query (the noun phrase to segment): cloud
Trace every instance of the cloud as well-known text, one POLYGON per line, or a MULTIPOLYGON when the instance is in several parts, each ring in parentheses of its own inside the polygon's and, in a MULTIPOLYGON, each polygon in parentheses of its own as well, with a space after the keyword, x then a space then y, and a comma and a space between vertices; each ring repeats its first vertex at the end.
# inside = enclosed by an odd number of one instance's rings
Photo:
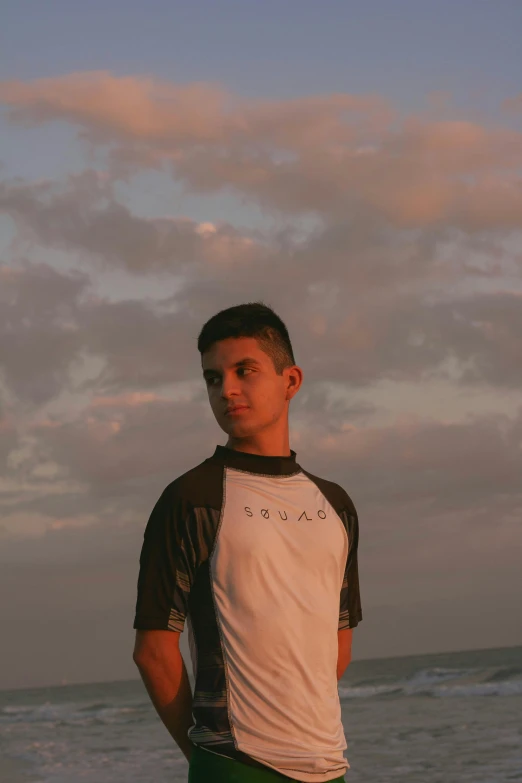
POLYGON ((522 93, 507 98, 502 102, 501 107, 504 111, 511 112, 517 112, 522 110, 522 93))
POLYGON ((90 193, 96 182, 88 177, 75 180, 65 192, 71 197, 55 204, 54 187, 24 184, 23 226, 51 248, 62 241, 70 252, 97 252, 104 268, 116 268, 135 275, 168 271, 167 258, 178 274, 177 292, 162 299, 108 300, 94 289, 95 274, 79 270, 60 271, 48 264, 20 260, 0 270, 0 340, 3 381, 16 397, 33 405, 43 404, 62 392, 85 393, 93 389, 105 394, 144 390, 199 377, 199 357, 193 343, 204 318, 235 301, 252 299, 252 291, 287 313, 298 356, 310 382, 337 381, 356 388, 385 379, 410 381, 449 376, 465 385, 489 385, 514 388, 521 384, 522 335, 520 293, 503 282, 507 274, 520 275, 520 260, 499 243, 452 242, 451 235, 383 231, 371 221, 358 224, 331 224, 310 234, 305 240, 275 235, 254 239, 205 222, 186 221, 185 244, 178 245, 178 225, 165 235, 171 254, 158 255, 158 239, 163 223, 136 216, 105 196, 102 204, 90 193), (108 228, 92 241, 97 218, 108 228), (125 252, 134 231, 134 256, 125 252), (84 202, 77 193, 87 191, 84 202), (477 283, 488 284, 481 292, 477 283))
POLYGON ((119 484, 122 492, 136 481, 143 482, 147 477, 169 472, 182 464, 179 443, 189 436, 194 444, 204 441, 209 416, 200 399, 174 400, 151 394, 145 395, 127 394, 105 400, 95 396, 83 414, 71 422, 36 423, 30 427, 30 433, 38 441, 41 452, 54 462, 66 466, 69 477, 82 481, 95 492, 111 493, 119 484), (166 432, 173 433, 165 438, 166 432), (141 436, 146 432, 146 440, 141 436))
POLYGON ((490 128, 459 119, 437 121, 417 115, 402 117, 380 96, 337 94, 282 101, 243 100, 215 84, 178 84, 137 77, 116 77, 107 72, 88 72, 26 82, 0 82, 0 100, 7 106, 10 122, 36 125, 60 119, 74 124, 91 144, 107 147, 116 174, 146 166, 167 167, 194 192, 209 193, 230 188, 271 210, 294 214, 312 212, 328 218, 369 213, 392 225, 402 227, 450 225, 469 231, 519 228, 522 215, 521 181, 519 171, 522 160, 522 133, 503 127, 490 128))
POLYGON ((7 466, 7 459, 18 442, 18 438, 14 418, 6 405, 0 400, 0 465, 4 471, 7 466))
MULTIPOLYGON (((333 402, 312 387, 296 398, 292 413, 294 446, 304 467, 340 483, 353 496, 357 506, 378 523, 375 533, 386 538, 394 535, 381 513, 384 507, 408 509, 410 519, 414 509, 424 522, 456 513, 476 525, 489 519, 485 511, 495 506, 498 525, 522 507, 522 492, 519 479, 522 469, 522 408, 514 419, 499 413, 473 415, 462 421, 445 421, 411 416, 381 426, 371 422, 372 407, 364 404, 333 402), (314 409, 322 405, 321 416, 314 417, 314 409)), ((75 522, 83 526, 97 518, 110 528, 114 521, 134 521, 147 510, 142 497, 150 498, 190 464, 197 464, 207 457, 209 424, 214 422, 205 394, 192 391, 176 400, 152 394, 126 394, 110 398, 96 397, 71 420, 63 415, 47 420, 37 416, 25 429, 32 445, 17 466, 16 475, 26 483, 3 508, 4 521, 12 532, 22 533, 24 515, 48 516, 47 528, 74 528, 75 522), (53 465, 63 485, 61 492, 49 494, 53 482, 37 474, 41 464, 53 465)), ((215 426, 216 440, 221 431, 215 426)))
POLYGON ((183 273, 200 263, 223 265, 226 269, 235 261, 245 261, 262 255, 262 247, 227 224, 216 226, 207 222, 200 224, 186 218, 175 217, 145 218, 134 214, 114 197, 113 187, 99 171, 87 170, 81 173, 70 176, 64 184, 50 181, 31 183, 18 180, 0 182, 0 211, 11 216, 19 227, 18 245, 23 239, 30 245, 37 244, 82 255, 106 268, 120 267, 136 274, 156 272, 183 273))
MULTIPOLYGON (((487 518, 486 509, 497 508, 499 525, 504 510, 522 508, 522 489, 519 479, 522 469, 522 405, 516 418, 497 413, 468 416, 464 421, 440 421, 412 416, 385 426, 347 424, 344 428, 340 417, 337 433, 315 434, 316 447, 321 455, 322 469, 339 464, 334 470, 342 483, 341 473, 348 476, 354 492, 367 507, 374 508, 391 504, 424 503, 423 512, 424 519, 450 512, 459 512, 462 519, 477 520, 487 518)), ((388 525, 383 518, 381 527, 385 535, 393 535, 393 531, 384 532, 388 525)), ((306 454, 306 443, 301 446, 306 454)))
POLYGON ((10 118, 12 122, 36 125, 56 119, 66 120, 89 127, 96 135, 116 135, 159 140, 170 138, 175 142, 182 143, 184 139, 197 139, 201 142, 215 140, 221 136, 218 123, 227 95, 219 86, 209 84, 171 85, 153 79, 129 77, 114 77, 106 71, 83 73, 79 72, 56 78, 37 79, 30 83, 7 81, 0 83, 0 94, 4 102, 11 107, 10 118))
POLYGON ((339 94, 281 101, 242 101, 216 83, 177 84, 143 77, 116 77, 105 71, 74 73, 54 78, 36 79, 31 82, 11 81, 0 82, 0 100, 10 108, 8 116, 13 123, 41 124, 56 119, 66 120, 87 128, 97 135, 108 138, 132 138, 164 143, 168 149, 176 149, 185 145, 226 143, 233 137, 284 146, 294 146, 299 136, 301 145, 311 146, 336 138, 339 131, 339 118, 346 114, 369 117, 372 126, 378 127, 393 116, 387 102, 377 96, 359 96, 339 94))
POLYGON ((29 264, 21 262, 17 267, 9 266, 0 267, 0 353, 2 357, 1 370, 4 381, 17 396, 34 404, 39 404, 54 396, 68 384, 69 365, 82 343, 76 318, 79 300, 88 285, 88 278, 84 273, 74 272, 64 275, 47 265, 29 264))

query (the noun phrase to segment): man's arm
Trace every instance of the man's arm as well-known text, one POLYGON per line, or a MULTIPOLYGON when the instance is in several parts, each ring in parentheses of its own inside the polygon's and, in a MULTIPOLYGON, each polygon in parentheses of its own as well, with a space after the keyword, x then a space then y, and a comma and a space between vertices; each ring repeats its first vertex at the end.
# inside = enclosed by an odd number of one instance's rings
POLYGON ((189 762, 194 745, 188 737, 187 732, 194 722, 192 718, 192 694, 187 671, 179 646, 180 633, 168 630, 137 630, 133 657, 156 711, 169 732, 189 762))
POLYGON ((350 662, 351 658, 352 634, 354 629, 348 628, 338 631, 338 651, 337 674, 337 681, 341 678, 350 662))

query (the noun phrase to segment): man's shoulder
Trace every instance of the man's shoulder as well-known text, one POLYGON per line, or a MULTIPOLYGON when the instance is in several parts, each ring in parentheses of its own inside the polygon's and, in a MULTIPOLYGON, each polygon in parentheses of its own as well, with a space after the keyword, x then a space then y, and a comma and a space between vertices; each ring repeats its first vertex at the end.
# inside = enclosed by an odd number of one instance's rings
POLYGON ((211 507, 219 504, 222 490, 222 473, 219 465, 207 459, 189 469, 172 480, 165 486, 159 499, 168 502, 177 503, 182 502, 188 506, 196 507, 207 506, 211 507))
POLYGON ((356 511, 352 499, 345 489, 340 484, 316 475, 302 468, 303 473, 312 481, 317 485, 320 490, 337 512, 347 510, 350 514, 355 515, 356 511))

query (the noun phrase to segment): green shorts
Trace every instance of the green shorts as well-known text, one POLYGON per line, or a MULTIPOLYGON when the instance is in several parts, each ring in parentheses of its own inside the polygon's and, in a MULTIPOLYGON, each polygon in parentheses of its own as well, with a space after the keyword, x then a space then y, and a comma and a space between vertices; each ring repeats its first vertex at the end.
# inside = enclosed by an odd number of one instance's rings
MULTIPOLYGON (((285 780, 290 783, 293 779, 282 775, 269 768, 260 769, 241 762, 203 749, 196 745, 193 750, 190 759, 189 766, 188 783, 277 783, 281 783, 285 780)), ((331 780, 327 783, 345 783, 345 777, 341 776, 331 780)))

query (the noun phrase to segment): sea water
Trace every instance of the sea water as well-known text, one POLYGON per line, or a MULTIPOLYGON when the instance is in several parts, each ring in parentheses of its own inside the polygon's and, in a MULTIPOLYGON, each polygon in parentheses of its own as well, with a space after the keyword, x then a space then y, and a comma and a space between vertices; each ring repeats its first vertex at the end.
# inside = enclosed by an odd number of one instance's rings
MULTIPOLYGON (((498 649, 413 656, 352 662, 338 685, 347 745, 345 754, 351 764, 345 778, 350 783, 510 783, 522 780, 522 646, 498 649)), ((156 714, 140 679, 134 680, 0 692, 0 783, 74 783, 180 783, 187 780, 188 764, 156 714)))

